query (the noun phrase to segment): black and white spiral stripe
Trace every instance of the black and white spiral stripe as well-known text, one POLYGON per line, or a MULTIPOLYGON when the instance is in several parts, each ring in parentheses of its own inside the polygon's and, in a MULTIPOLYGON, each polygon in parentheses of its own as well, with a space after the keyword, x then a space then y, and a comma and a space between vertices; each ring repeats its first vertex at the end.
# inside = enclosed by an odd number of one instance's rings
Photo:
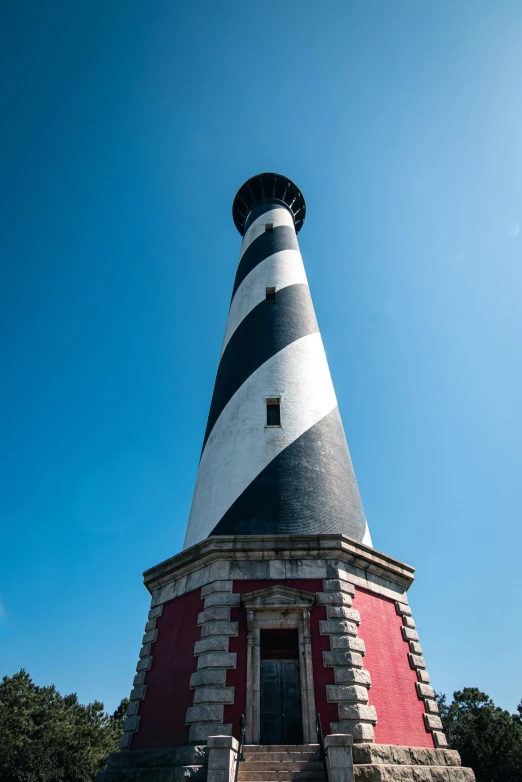
POLYGON ((185 541, 185 549, 212 535, 251 534, 301 534, 342 533, 371 545, 370 538, 299 248, 292 213, 282 203, 265 203, 252 210, 246 224, 209 415, 185 541), (266 428, 266 401, 270 397, 281 397, 281 428, 266 428), (276 286, 276 303, 266 302, 266 288, 276 286), (273 231, 266 232, 265 223, 273 223, 273 231))

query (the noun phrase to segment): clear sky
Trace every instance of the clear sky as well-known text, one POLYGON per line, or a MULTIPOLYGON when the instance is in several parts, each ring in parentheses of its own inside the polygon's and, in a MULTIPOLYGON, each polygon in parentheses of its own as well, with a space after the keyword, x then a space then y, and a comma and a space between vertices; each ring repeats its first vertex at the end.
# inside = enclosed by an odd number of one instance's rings
POLYGON ((300 244, 375 547, 418 568, 410 599, 434 686, 441 692, 477 685, 510 711, 522 697, 521 551, 522 435, 522 5, 519 0, 378 0, 173 2, 23 0, 4 4, 0 51, 2 85, 0 245, 2 264, 1 352, 1 463, 0 676, 25 667, 36 681, 114 707, 130 690, 149 601, 140 572, 181 550, 241 239, 231 220, 232 197, 245 179, 263 170, 283 172, 299 184, 308 204, 300 244))

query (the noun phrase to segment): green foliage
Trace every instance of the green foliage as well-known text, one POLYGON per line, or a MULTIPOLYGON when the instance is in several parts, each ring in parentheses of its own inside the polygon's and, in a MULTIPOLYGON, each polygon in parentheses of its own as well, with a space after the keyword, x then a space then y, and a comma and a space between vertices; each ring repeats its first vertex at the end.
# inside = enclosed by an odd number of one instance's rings
POLYGON ((108 754, 117 749, 127 701, 122 701, 113 715, 108 715, 104 710, 103 704, 97 701, 86 705, 79 704, 76 694, 61 696, 54 686, 38 687, 33 683, 29 674, 23 670, 11 677, 4 677, 0 685, 0 782, 92 782, 98 769, 103 768, 108 754))
POLYGON ((522 782, 522 700, 517 708, 518 714, 514 715, 496 706, 490 698, 476 688, 465 688, 461 691, 456 691, 452 702, 447 704, 445 695, 436 695, 444 730, 450 746, 460 752, 463 765, 471 767, 475 773, 477 782, 522 782))

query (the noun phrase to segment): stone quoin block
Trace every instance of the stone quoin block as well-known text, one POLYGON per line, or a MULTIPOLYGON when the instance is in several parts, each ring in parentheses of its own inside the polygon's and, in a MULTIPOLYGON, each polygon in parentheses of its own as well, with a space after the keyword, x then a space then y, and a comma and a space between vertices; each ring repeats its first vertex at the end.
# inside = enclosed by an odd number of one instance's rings
POLYGON ((202 639, 208 636, 221 636, 225 635, 230 636, 238 636, 238 622, 222 621, 211 621, 201 625, 201 633, 202 639))
POLYGON ((202 705, 192 706, 187 709, 186 722, 187 724, 201 722, 223 722, 224 706, 222 705, 215 704, 211 705, 202 705))
POLYGON ((356 638, 348 636, 342 635, 340 636, 331 636, 330 641, 332 650, 341 649, 348 649, 352 651, 364 654, 366 650, 364 641, 360 638, 356 638))
POLYGON ((332 734, 345 734, 347 733, 353 736, 354 741, 363 742, 373 742, 375 737, 373 726, 370 722, 344 721, 334 722, 330 723, 330 729, 332 734))
MULTIPOLYGON (((378 722, 375 707, 356 703, 350 704, 339 703, 338 708, 340 720, 362 720, 374 723, 378 722)), ((430 715, 422 715, 425 717, 430 715)))
POLYGON ((139 657, 142 658, 149 657, 151 653, 151 643, 147 643, 142 646, 140 650, 139 657))
POLYGON ((161 616, 162 614, 163 609, 163 605, 160 605, 150 609, 148 613, 148 619, 150 620, 155 619, 161 616))
POLYGON ((218 606, 227 606, 232 607, 239 606, 241 594, 237 593, 224 593, 216 592, 205 598, 204 606, 205 610, 218 606))
MULTIPOLYGON (((358 669, 363 668, 363 656, 359 653, 354 652, 350 654, 350 662, 346 664, 352 668, 356 668, 358 669)), ((345 671, 345 668, 340 667, 342 668, 334 669, 339 672, 345 671)))
POLYGON ((351 652, 346 650, 335 650, 333 651, 323 651, 323 663, 324 667, 345 666, 352 666, 352 661, 351 652))
POLYGON ((155 629, 147 632, 143 635, 142 642, 142 643, 144 647, 149 644, 153 643, 157 640, 158 630, 155 629))
POLYGON ((425 724, 427 730, 432 731, 442 731, 442 723, 439 716, 425 713, 423 716, 425 724))
POLYGON ((197 623, 199 626, 207 622, 223 620, 228 621, 230 620, 230 607, 224 606, 214 606, 203 611, 198 614, 197 623))
POLYGON ((354 685, 350 686, 334 685, 326 685, 327 700, 329 703, 342 702, 357 702, 366 704, 368 701, 368 691, 367 687, 354 685))
POLYGON ((426 712, 432 714, 438 714, 439 710, 438 705, 436 701, 432 699, 425 699, 424 701, 426 712))
POLYGON ((425 670, 421 669, 417 669, 416 672, 418 681, 422 683, 428 684, 430 681, 430 677, 429 673, 425 670))
POLYGON ((426 684, 420 682, 416 682, 416 688, 418 697, 423 699, 426 698, 430 699, 434 699, 435 693, 432 687, 426 684))
POLYGON ((369 688, 371 685, 371 677, 369 671, 351 668, 334 668, 334 679, 336 684, 351 684, 363 686, 369 688))
POLYGON ((226 682, 226 668, 220 668, 218 669, 204 669, 200 671, 197 671, 191 675, 190 682, 190 688, 193 689, 197 687, 208 686, 223 686, 226 682))
POLYGON ((124 734, 120 737, 119 744, 120 749, 129 749, 132 741, 132 732, 128 732, 126 733, 122 733, 124 734))
POLYGON ((360 615, 358 611, 354 609, 342 606, 326 606, 326 611, 327 619, 346 619, 357 624, 360 624, 360 615))
POLYGON ((449 746, 446 737, 444 733, 439 731, 433 731, 432 735, 436 749, 437 748, 445 749, 449 746))
POLYGON ((339 635, 344 634, 356 636, 358 631, 357 626, 355 623, 344 620, 319 620, 319 631, 321 635, 339 635))
POLYGON ((140 672, 135 674, 133 681, 133 686, 139 686, 144 684, 146 672, 144 671, 140 671, 140 672))
POLYGON ((417 631, 404 626, 401 627, 402 636, 404 641, 418 641, 419 637, 417 631))
POLYGON ((422 655, 423 650, 421 645, 417 642, 411 641, 409 643, 410 652, 415 655, 422 655))
POLYGON ((404 616, 402 617, 403 623, 403 625, 409 628, 413 629, 417 628, 415 622, 412 617, 408 616, 404 616))
POLYGON ((132 700, 128 705, 126 711, 126 717, 136 716, 138 713, 140 701, 138 700, 132 700))
POLYGON ((123 727, 124 732, 134 732, 138 730, 140 721, 140 717, 129 717, 124 720, 123 727))
POLYGON ((153 660, 152 656, 151 656, 140 659, 137 664, 136 669, 139 672, 145 671, 149 670, 152 664, 152 660, 153 660))
POLYGON ((156 619, 150 619, 152 620, 148 620, 145 626, 145 632, 148 632, 156 629, 156 619))
POLYGON ((146 685, 140 685, 142 686, 137 686, 133 688, 130 694, 130 700, 141 700, 145 698, 146 694, 146 685))
POLYGON ((204 653, 212 651, 218 651, 227 652, 229 647, 229 636, 210 636, 194 643, 194 657, 204 653))
POLYGON ((209 595, 217 592, 220 593, 232 592, 233 586, 233 581, 229 580, 218 580, 207 584, 201 588, 201 598, 205 598, 209 595))
POLYGON ((423 657, 409 653, 408 656, 409 661, 412 668, 426 668, 426 663, 423 657))
POLYGON ((234 687, 227 687, 203 686, 195 688, 194 699, 194 705, 202 703, 211 703, 234 704, 234 687))
POLYGON ((326 592, 332 591, 335 592, 340 591, 345 592, 351 595, 352 597, 355 596, 355 588, 353 584, 343 580, 339 579, 325 579, 323 582, 323 590, 326 592))
POLYGON ((343 592, 320 592, 316 594, 316 603, 318 606, 337 605, 343 605, 349 607, 352 605, 352 598, 350 594, 343 592))
POLYGON ((232 736, 232 724, 198 723, 191 725, 189 735, 189 741, 193 744, 200 742, 206 742, 209 736, 223 735, 228 736, 232 736))
POLYGON ((395 604, 397 614, 401 615, 402 616, 411 616, 412 614, 411 608, 406 604, 397 601, 395 604))
POLYGON ((198 659, 198 670, 209 668, 218 668, 220 667, 228 669, 235 669, 237 664, 236 653, 224 652, 211 652, 207 653, 202 653, 198 659))

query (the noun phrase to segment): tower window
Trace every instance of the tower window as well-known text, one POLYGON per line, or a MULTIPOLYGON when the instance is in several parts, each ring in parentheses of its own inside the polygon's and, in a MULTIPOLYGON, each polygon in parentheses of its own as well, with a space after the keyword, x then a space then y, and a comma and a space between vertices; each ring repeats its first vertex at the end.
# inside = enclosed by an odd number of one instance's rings
POLYGON ((266 427, 280 427, 281 425, 280 405, 281 399, 279 398, 266 398, 266 427))
POLYGON ((274 224, 272 223, 265 223, 265 232, 273 232, 274 226, 274 224))
POLYGON ((269 302, 275 302, 276 300, 276 288, 277 287, 274 286, 270 287, 266 287, 266 301, 269 302))

